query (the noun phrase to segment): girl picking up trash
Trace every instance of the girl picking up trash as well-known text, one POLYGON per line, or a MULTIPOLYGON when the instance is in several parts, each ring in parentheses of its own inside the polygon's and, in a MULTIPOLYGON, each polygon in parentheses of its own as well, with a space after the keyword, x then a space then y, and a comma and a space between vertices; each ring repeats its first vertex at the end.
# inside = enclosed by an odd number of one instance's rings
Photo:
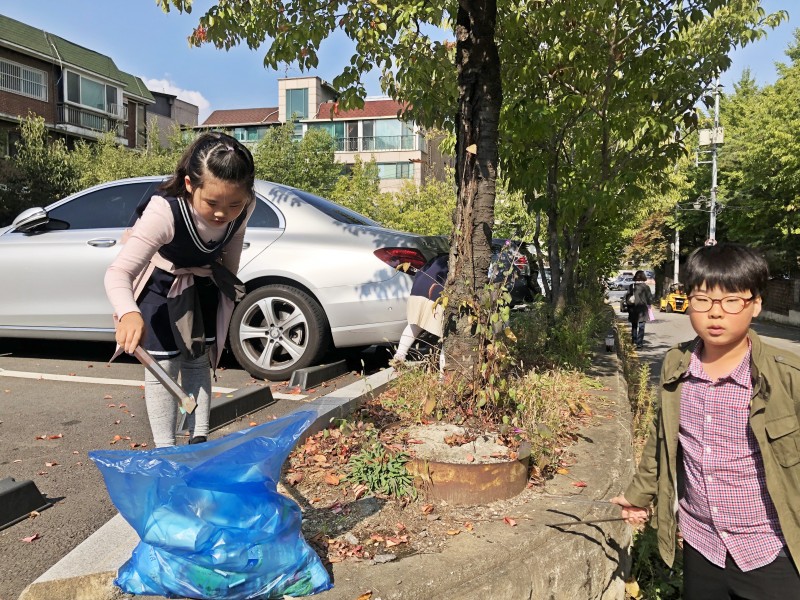
MULTIPOLYGON (((243 295, 244 287, 236 277, 243 245, 246 224, 255 207, 254 182, 255 172, 252 154, 236 139, 221 133, 203 133, 189 146, 180 159, 175 171, 137 211, 139 216, 118 256, 108 269, 105 278, 106 292, 114 310, 117 343, 122 351, 132 353, 140 343, 175 380, 180 373, 183 388, 195 397, 197 407, 187 420, 191 444, 205 442, 208 436, 211 384, 211 367, 216 367, 226 336, 234 303, 243 295)), ((145 402, 156 447, 174 446, 178 407, 171 395, 147 370, 145 376, 145 402)))

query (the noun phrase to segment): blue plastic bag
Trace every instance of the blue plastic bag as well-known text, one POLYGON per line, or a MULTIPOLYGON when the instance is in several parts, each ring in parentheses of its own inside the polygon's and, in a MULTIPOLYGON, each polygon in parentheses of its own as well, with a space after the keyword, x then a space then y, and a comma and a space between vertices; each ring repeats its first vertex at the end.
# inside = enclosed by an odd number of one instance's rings
POLYGON ((301 511, 295 502, 278 493, 276 488, 282 465, 301 434, 316 419, 316 413, 303 411, 205 443, 144 451, 93 451, 88 454, 103 474, 112 502, 141 538, 130 559, 120 568, 115 584, 127 593, 208 599, 238 600, 310 595, 333 587, 329 576, 316 553, 307 545, 301 534, 301 511))

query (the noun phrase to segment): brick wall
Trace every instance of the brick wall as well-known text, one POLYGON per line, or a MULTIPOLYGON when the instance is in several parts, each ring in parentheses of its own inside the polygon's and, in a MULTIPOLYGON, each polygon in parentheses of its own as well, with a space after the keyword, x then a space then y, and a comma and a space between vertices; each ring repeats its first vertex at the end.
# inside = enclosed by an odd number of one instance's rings
POLYGON ((58 78, 56 66, 41 60, 18 53, 6 48, 0 48, 0 58, 19 64, 43 71, 47 74, 48 94, 48 101, 46 102, 16 93, 0 90, 0 114, 14 118, 27 116, 29 111, 44 118, 47 124, 52 125, 56 119, 56 107, 58 98, 56 84, 58 78))
POLYGON ((788 316, 790 311, 800 311, 800 280, 782 279, 774 279, 769 282, 765 293, 763 306, 764 310, 779 314, 788 316))

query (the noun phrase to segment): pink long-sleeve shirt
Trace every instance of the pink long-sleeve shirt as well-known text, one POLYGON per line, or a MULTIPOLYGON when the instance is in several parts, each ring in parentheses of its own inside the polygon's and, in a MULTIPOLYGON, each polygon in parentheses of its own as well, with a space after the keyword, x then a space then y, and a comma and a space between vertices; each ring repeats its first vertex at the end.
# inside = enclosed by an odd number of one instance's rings
MULTIPOLYGON (((160 196, 154 196, 151 200, 134 226, 120 253, 107 270, 104 281, 107 295, 117 317, 121 319, 126 314, 132 312, 140 312, 134 296, 134 282, 158 250, 174 238, 175 226, 172 212, 166 200, 160 196)), ((240 227, 225 246, 222 257, 222 264, 234 274, 238 272, 245 234, 245 227, 240 227)), ((217 225, 207 222, 187 203, 201 239, 206 242, 215 242, 224 237, 228 224, 217 225)), ((255 209, 255 202, 251 202, 247 208, 247 220, 255 209)))

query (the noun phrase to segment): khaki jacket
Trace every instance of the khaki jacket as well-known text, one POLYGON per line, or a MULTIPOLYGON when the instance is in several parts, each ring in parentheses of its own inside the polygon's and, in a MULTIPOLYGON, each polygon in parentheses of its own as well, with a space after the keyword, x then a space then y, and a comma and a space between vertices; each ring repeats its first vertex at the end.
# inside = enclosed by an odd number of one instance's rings
MULTIPOLYGON (((752 329, 748 335, 752 345, 751 368, 753 387, 750 414, 750 425, 762 454, 767 490, 776 508, 781 528, 796 567, 800 565, 800 405, 800 357, 764 343, 752 329)), ((655 505, 651 523, 658 531, 659 552, 666 563, 671 567, 675 556, 677 521, 677 464, 681 385, 680 377, 688 370, 692 351, 699 338, 669 349, 663 362, 660 381, 660 404, 635 476, 623 495, 634 506, 647 507, 652 501, 655 505)))

